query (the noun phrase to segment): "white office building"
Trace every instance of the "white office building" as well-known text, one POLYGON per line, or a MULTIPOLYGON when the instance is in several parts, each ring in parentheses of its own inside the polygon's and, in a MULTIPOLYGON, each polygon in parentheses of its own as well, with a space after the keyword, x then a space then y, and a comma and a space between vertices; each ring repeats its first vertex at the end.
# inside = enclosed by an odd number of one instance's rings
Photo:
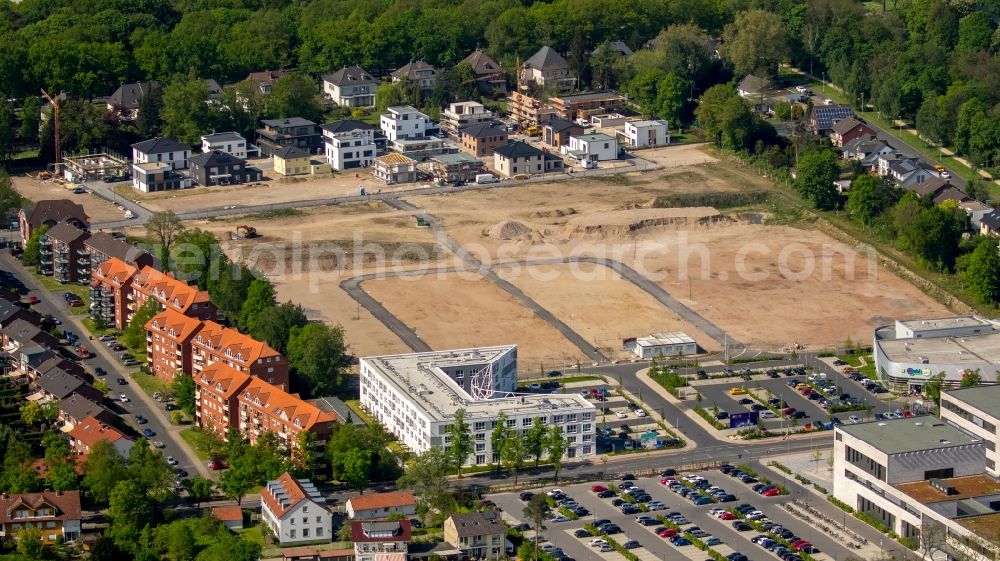
POLYGON ((1000 365, 1000 334, 992 322, 971 316, 945 318, 897 321, 894 326, 886 326, 876 329, 874 335, 873 352, 878 374, 891 389, 903 393, 914 391, 919 392, 930 377, 942 371, 945 375, 945 387, 957 387, 965 373, 978 369, 984 383, 995 383, 1000 365))
POLYGON ((668 122, 664 120, 639 120, 635 121, 627 121, 624 125, 624 131, 619 133, 623 138, 625 144, 633 148, 642 148, 664 146, 670 144, 670 135, 668 122))
POLYGON ((983 440, 986 451, 985 467, 987 472, 994 477, 1000 476, 997 467, 1000 461, 997 450, 998 435, 997 430, 1000 425, 1000 385, 993 385, 959 389, 942 392, 940 410, 941 418, 983 440))
POLYGON ((526 431, 538 417, 548 426, 561 426, 566 439, 566 458, 592 456, 596 453, 595 406, 579 394, 517 394, 516 345, 370 357, 360 359, 360 384, 361 404, 390 432, 416 454, 434 447, 450 448, 451 439, 447 432, 459 409, 464 409, 474 447, 465 464, 482 465, 494 461, 490 437, 497 417, 503 411, 510 429, 526 431))
POLYGON ((642 337, 627 339, 623 342, 624 350, 630 351, 640 358, 645 359, 650 359, 658 356, 667 357, 693 355, 698 353, 698 347, 696 341, 684 332, 664 332, 642 337))
POLYGON ((390 143, 399 140, 424 138, 427 134, 430 121, 429 117, 412 106, 396 106, 387 108, 388 112, 380 116, 380 127, 390 143))
POLYGON ((270 481, 261 491, 261 519, 281 545, 332 540, 332 515, 325 505, 326 499, 322 496, 313 483, 305 479, 296 479, 286 472, 276 480, 270 481))
POLYGON ((237 132, 223 132, 221 133, 214 133, 201 136, 201 149, 202 153, 208 153, 215 150, 220 151, 244 160, 248 158, 248 144, 245 138, 237 132))
POLYGON ((369 166, 373 164, 377 154, 377 148, 375 140, 375 126, 356 120, 343 120, 322 125, 321 129, 323 134, 324 150, 328 162, 333 169, 338 171, 369 166))

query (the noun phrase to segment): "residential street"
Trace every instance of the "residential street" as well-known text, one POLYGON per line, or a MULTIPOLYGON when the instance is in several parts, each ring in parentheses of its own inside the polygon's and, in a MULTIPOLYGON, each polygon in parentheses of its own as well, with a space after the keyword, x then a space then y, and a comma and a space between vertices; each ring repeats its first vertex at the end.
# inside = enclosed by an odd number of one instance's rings
POLYGON ((165 456, 173 456, 190 475, 199 474, 209 478, 212 474, 205 462, 199 461, 197 455, 178 433, 185 427, 172 425, 162 405, 155 402, 130 378, 132 370, 124 367, 107 347, 95 339, 89 340, 90 335, 80 320, 86 316, 69 314, 68 305, 58 299, 63 296, 48 291, 10 255, 7 250, 0 253, 0 267, 9 271, 22 281, 41 301, 32 307, 41 314, 50 314, 62 322, 61 329, 68 329, 81 337, 81 343, 91 351, 91 358, 82 361, 85 367, 92 375, 96 367, 104 368, 108 373, 104 378, 109 388, 109 400, 114 400, 112 407, 132 426, 140 430, 148 427, 157 434, 148 440, 163 442, 165 446, 162 450, 165 456), (148 423, 141 426, 133 422, 136 413, 148 419, 148 423), (116 398, 122 393, 129 399, 129 403, 122 403, 116 398), (126 385, 119 385, 116 381, 121 376, 130 382, 126 385))

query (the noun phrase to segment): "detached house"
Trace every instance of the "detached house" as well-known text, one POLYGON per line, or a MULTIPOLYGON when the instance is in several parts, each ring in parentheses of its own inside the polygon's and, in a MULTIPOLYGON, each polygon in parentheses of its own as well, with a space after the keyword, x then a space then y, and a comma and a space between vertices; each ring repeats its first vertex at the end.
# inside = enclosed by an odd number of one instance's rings
POLYGON ((856 139, 876 139, 876 131, 866 123, 852 116, 834 121, 830 135, 831 141, 834 146, 842 148, 848 143, 856 139))
POLYGON ((187 188, 191 186, 191 180, 178 174, 176 170, 187 168, 191 150, 186 146, 174 140, 157 137, 132 145, 133 153, 133 166, 132 173, 133 187, 143 192, 151 192, 187 188))
POLYGON ((251 72, 246 79, 252 88, 264 95, 269 95, 275 82, 288 73, 286 70, 267 70, 259 72, 251 72))
POLYGON ((663 146, 670 144, 670 136, 668 122, 664 120, 638 120, 634 121, 627 121, 623 132, 619 133, 626 145, 635 148, 641 148, 663 146))
POLYGON ((507 91, 507 87, 506 74, 502 67, 481 49, 477 49, 468 56, 462 61, 469 64, 476 76, 478 89, 484 94, 489 95, 504 95, 507 91))
POLYGON ((411 526, 409 520, 375 522, 357 521, 351 521, 351 540, 354 545, 355 561, 406 561, 408 553, 408 546, 411 536, 411 526))
POLYGON ((272 156, 282 148, 293 147, 303 150, 308 154, 317 153, 321 146, 321 137, 318 126, 312 121, 299 117, 265 120, 261 121, 263 128, 257 129, 259 150, 262 156, 272 156))
POLYGON ((504 129, 489 123, 478 123, 461 128, 458 132, 462 151, 476 157, 491 156, 496 148, 508 144, 508 132, 504 129))
POLYGON ((557 148, 569 145, 571 136, 583 135, 584 131, 584 127, 574 122, 567 120, 558 118, 554 118, 547 122, 542 129, 542 142, 547 145, 557 148))
POLYGON ((135 120, 138 116, 139 108, 144 97, 152 91, 160 88, 159 81, 149 81, 147 82, 140 82, 121 85, 112 95, 108 97, 107 106, 107 110, 117 113, 126 119, 135 120))
POLYGON ((412 106, 396 106, 387 108, 387 113, 380 115, 380 127, 389 142, 408 139, 417 139, 426 137, 430 122, 429 117, 412 106))
POLYGON ((238 158, 247 159, 250 151, 246 139, 240 134, 236 132, 221 132, 201 136, 202 143, 201 148, 202 152, 209 152, 214 150, 218 150, 226 153, 238 158))
POLYGON ((418 180, 417 164, 416 160, 405 155, 397 153, 390 153, 376 158, 373 167, 373 175, 384 182, 389 185, 414 182, 418 180))
POLYGON ((616 139, 608 135, 601 133, 570 137, 570 144, 566 152, 576 159, 586 163, 591 162, 614 160, 618 159, 618 144, 616 139))
POLYGON ((371 107, 375 105, 375 93, 379 85, 379 81, 366 71, 358 66, 346 66, 335 72, 323 76, 323 91, 333 102, 342 107, 371 107))
POLYGON ((311 169, 311 159, 309 153, 303 149, 293 146, 277 148, 272 155, 274 171, 278 174, 288 176, 309 174, 311 169))
POLYGON ((261 516, 264 523, 281 545, 318 541, 332 541, 332 516, 325 504, 325 500, 310 480, 293 478, 290 473, 286 472, 277 479, 269 482, 261 492, 261 516))
POLYGON ((410 62, 390 74, 391 78, 394 83, 398 83, 405 79, 414 84, 424 91, 430 91, 436 86, 440 71, 436 68, 422 60, 410 62))
POLYGON ((260 181, 264 175, 258 168, 247 165, 246 160, 218 150, 214 150, 194 156, 190 160, 190 176, 199 185, 208 186, 242 184, 248 182, 260 181))
POLYGON ((70 440, 70 445, 78 455, 88 455, 95 444, 99 441, 107 441, 124 458, 128 458, 134 442, 114 427, 92 417, 88 417, 74 426, 67 434, 70 440))
POLYGON ((740 97, 747 98, 757 98, 765 94, 770 88, 770 84, 769 80, 750 74, 742 79, 737 86, 737 92, 740 97))
POLYGON ((542 151, 522 141, 516 141, 494 149, 494 170, 503 177, 509 178, 521 175, 540 174, 544 172, 544 159, 542 151))
POLYGON ((481 124, 491 124, 494 120, 494 114, 482 104, 474 101, 451 103, 441 114, 440 130, 452 138, 459 139, 458 131, 464 127, 481 124))
POLYGON ((988 235, 996 237, 1000 237, 1000 210, 994 209, 981 217, 980 222, 980 234, 984 235, 988 235))
POLYGON ((0 494, 0 538, 7 539, 16 538, 18 532, 25 526, 34 526, 40 530, 42 543, 49 545, 54 544, 60 539, 64 542, 71 542, 80 538, 82 517, 79 491, 46 491, 39 493, 0 494))
POLYGON ((565 59, 549 46, 543 46, 531 57, 523 63, 520 74, 520 83, 526 85, 531 85, 541 88, 555 88, 561 90, 570 90, 576 87, 577 81, 565 59))
POLYGON ((363 495, 352 497, 346 502, 346 512, 350 520, 369 520, 384 519, 392 515, 401 515, 408 518, 416 514, 416 502, 411 490, 401 490, 392 492, 363 495))
POLYGON ((853 116, 853 109, 847 105, 833 105, 829 106, 814 106, 812 112, 809 117, 809 128, 816 134, 822 136, 830 135, 836 122, 853 116))
POLYGON ((332 169, 340 171, 372 165, 377 154, 377 147, 375 139, 375 127, 365 122, 354 120, 344 120, 322 125, 322 131, 326 158, 332 169))
POLYGON ((497 510, 482 512, 455 513, 445 520, 443 527, 444 541, 454 548, 460 550, 466 559, 496 559, 504 555, 506 536, 506 526, 499 516, 497 510))

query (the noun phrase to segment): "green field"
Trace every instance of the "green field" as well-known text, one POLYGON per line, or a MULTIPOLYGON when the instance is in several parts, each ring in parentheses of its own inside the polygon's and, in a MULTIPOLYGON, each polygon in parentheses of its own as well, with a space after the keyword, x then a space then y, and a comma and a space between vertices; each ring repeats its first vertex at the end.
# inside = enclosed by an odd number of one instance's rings
POLYGON ((171 393, 170 384, 152 375, 146 374, 139 372, 134 372, 131 376, 134 382, 138 384, 143 391, 152 397, 155 392, 159 392, 162 394, 167 394, 171 393))

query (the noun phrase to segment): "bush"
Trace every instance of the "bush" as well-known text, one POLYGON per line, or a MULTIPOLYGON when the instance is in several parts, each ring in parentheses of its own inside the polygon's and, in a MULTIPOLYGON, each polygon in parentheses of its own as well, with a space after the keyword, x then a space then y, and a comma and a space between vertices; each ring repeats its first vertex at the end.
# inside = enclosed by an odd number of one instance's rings
POLYGON ((770 466, 774 467, 787 474, 792 474, 792 473, 791 469, 784 465, 778 462, 770 462, 770 466))

